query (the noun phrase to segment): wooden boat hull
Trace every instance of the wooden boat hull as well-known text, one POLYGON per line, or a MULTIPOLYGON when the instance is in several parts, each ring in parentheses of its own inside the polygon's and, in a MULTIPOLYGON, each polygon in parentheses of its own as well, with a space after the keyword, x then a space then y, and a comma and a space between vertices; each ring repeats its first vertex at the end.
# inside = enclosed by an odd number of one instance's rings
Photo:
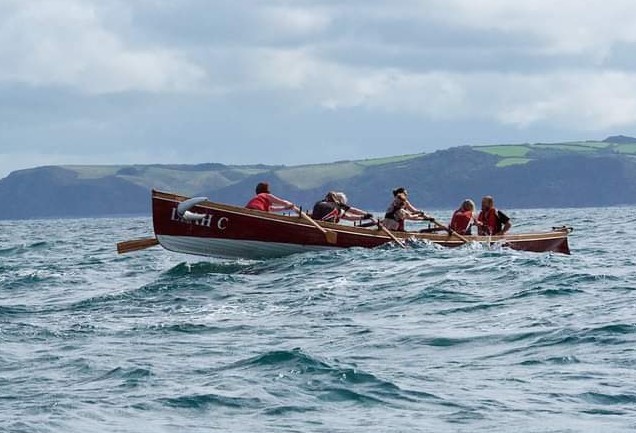
MULTIPOLYGON (((187 221, 178 215, 177 206, 188 198, 173 194, 153 191, 152 202, 154 231, 159 243, 168 250, 183 253, 214 257, 259 259, 270 258, 311 251, 322 251, 337 248, 362 247, 371 248, 392 242, 388 235, 375 227, 365 228, 320 222, 321 227, 337 233, 337 243, 328 244, 324 234, 309 222, 297 216, 286 216, 205 201, 194 206, 191 210, 203 216, 199 221, 187 221)), ((483 236, 466 236, 470 241, 489 245, 497 244, 517 250, 540 252, 553 252, 569 254, 568 237, 569 229, 564 228, 546 232, 487 237, 483 236)), ((447 247, 459 247, 465 242, 449 234, 414 233, 393 232, 397 238, 422 240, 447 247)))

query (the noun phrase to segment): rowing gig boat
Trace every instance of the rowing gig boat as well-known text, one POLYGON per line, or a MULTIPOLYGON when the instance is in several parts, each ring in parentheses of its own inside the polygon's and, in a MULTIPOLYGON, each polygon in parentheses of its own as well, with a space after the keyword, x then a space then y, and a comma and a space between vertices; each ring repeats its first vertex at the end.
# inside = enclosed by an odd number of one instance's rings
POLYGON ((564 227, 545 232, 516 234, 507 234, 503 236, 461 236, 445 233, 388 232, 376 226, 366 228, 322 222, 311 221, 298 215, 287 216, 212 202, 204 198, 190 198, 170 193, 152 191, 153 225, 156 239, 165 249, 176 252, 213 257, 259 259, 284 256, 297 253, 355 247, 372 248, 392 242, 392 235, 402 241, 414 239, 429 242, 446 247, 456 247, 464 245, 466 241, 489 245, 496 244, 516 250, 569 254, 568 237, 571 229, 564 227))

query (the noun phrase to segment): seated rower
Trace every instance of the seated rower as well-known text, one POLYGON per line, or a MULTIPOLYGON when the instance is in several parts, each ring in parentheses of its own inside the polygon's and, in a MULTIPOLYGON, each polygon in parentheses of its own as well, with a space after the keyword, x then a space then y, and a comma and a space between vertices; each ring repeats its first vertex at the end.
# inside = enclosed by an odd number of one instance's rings
POLYGON ((482 198, 481 208, 481 212, 480 212, 477 220, 478 232, 479 235, 504 235, 511 227, 510 218, 505 214, 494 207, 494 200, 492 196, 486 196, 482 198))
POLYGON ((474 201, 467 199, 462 202, 459 209, 456 210, 453 215, 449 225, 450 229, 462 235, 471 235, 472 227, 475 222, 474 212, 475 206, 474 201))
POLYGON ((271 212, 278 212, 290 209, 296 209, 295 205, 291 202, 282 199, 270 193, 269 184, 265 182, 261 182, 256 187, 256 195, 244 206, 249 209, 271 212))
POLYGON ((405 231, 405 220, 421 220, 430 219, 422 212, 417 211, 417 213, 407 210, 407 205, 408 201, 405 192, 397 192, 393 201, 387 209, 384 220, 382 222, 387 229, 397 231, 405 231))
POLYGON ((394 199, 399 194, 404 194, 407 198, 404 209, 409 212, 413 213, 420 214, 424 217, 424 219, 432 220, 432 218, 425 214, 423 211, 419 210, 412 205, 408 199, 408 192, 405 187, 398 187, 392 191, 394 199))
POLYGON ((315 203, 312 212, 311 217, 315 220, 337 223, 342 219, 345 220, 358 221, 364 219, 371 219, 373 215, 364 211, 347 205, 347 198, 345 194, 341 192, 332 192, 327 193, 324 199, 315 203))

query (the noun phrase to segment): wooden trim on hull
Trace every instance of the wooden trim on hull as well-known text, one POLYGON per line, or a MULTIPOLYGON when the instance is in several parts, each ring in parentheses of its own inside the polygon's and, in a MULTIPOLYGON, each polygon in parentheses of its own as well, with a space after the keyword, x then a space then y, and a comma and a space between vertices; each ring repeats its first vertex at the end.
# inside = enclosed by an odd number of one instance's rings
MULTIPOLYGON (((309 222, 298 216, 287 216, 205 201, 195 206, 192 211, 205 216, 199 221, 187 221, 180 217, 177 211, 177 205, 188 198, 183 196, 153 191, 153 222, 155 233, 161 244, 167 249, 179 252, 222 257, 244 257, 246 242, 254 242, 255 256, 265 251, 265 258, 270 253, 280 256, 305 251, 332 248, 364 247, 371 248, 391 242, 391 238, 385 233, 375 227, 367 228, 320 222, 321 226, 338 234, 336 245, 327 244, 324 234, 309 222), (183 239, 217 240, 209 244, 189 243, 183 239), (273 245, 266 248, 261 246, 268 243, 273 245), (162 242, 162 238, 173 240, 162 242)), ((568 238, 569 230, 565 228, 548 232, 521 234, 512 234, 504 236, 465 236, 469 241, 491 245, 497 244, 517 250, 540 252, 548 251, 569 254, 568 238)), ((397 237, 403 240, 413 239, 427 241, 447 247, 459 247, 465 243, 455 236, 446 234, 391 232, 397 237)))

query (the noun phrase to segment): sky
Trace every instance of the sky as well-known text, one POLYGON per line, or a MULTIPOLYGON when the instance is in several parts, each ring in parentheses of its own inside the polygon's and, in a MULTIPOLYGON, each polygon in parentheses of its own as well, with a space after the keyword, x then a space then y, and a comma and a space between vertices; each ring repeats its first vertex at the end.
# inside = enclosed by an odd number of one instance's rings
POLYGON ((50 164, 115 164, 152 163, 301 164, 424 152, 461 145, 568 141, 604 138, 614 134, 636 135, 636 2, 627 0, 284 0, 0 0, 0 178, 17 169, 50 164))

